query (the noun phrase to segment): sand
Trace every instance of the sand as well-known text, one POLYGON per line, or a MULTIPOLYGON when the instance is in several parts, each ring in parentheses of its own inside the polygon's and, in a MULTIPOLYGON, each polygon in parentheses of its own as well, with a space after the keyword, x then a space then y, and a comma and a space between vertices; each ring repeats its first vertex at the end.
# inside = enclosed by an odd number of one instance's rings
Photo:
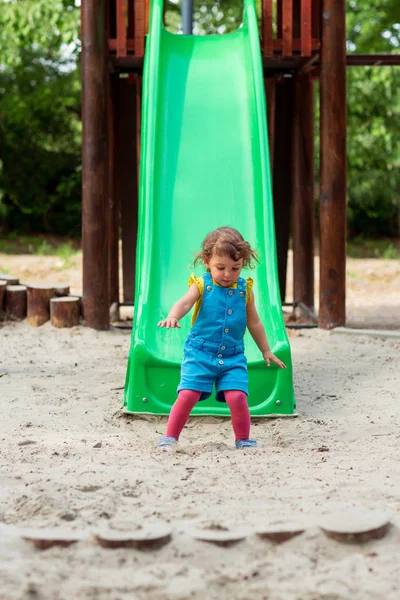
POLYGON ((231 599, 246 600, 398 600, 400 593, 399 545, 400 539, 400 415, 398 405, 400 381, 400 339, 333 334, 315 329, 291 336, 298 418, 253 420, 252 434, 259 442, 258 450, 235 451, 229 419, 192 418, 182 435, 179 453, 157 450, 157 438, 165 432, 165 418, 124 415, 120 413, 130 334, 120 330, 99 333, 82 327, 60 331, 47 324, 37 330, 22 322, 0 328, 0 599, 103 600, 231 599), (318 527, 320 516, 352 507, 361 513, 366 509, 387 514, 393 525, 384 538, 363 544, 344 544, 326 537, 318 527), (93 540, 93 532, 105 528, 124 529, 155 522, 172 526, 172 541, 159 550, 103 549, 93 540), (79 533, 84 539, 72 546, 39 551, 19 536, 31 527, 62 528, 79 533), (248 528, 249 536, 237 544, 222 548, 193 538, 190 528, 212 524, 248 528), (305 533, 279 545, 256 537, 253 530, 262 523, 306 519, 305 533))

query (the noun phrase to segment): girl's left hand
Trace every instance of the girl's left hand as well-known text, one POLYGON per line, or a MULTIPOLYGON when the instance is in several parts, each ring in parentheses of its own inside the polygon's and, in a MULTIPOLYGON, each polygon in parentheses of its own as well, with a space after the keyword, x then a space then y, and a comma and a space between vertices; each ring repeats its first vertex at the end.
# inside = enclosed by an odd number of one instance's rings
POLYGON ((263 353, 263 357, 265 361, 267 366, 269 367, 271 362, 275 363, 279 368, 285 369, 287 368, 285 364, 279 359, 270 351, 267 351, 263 353))

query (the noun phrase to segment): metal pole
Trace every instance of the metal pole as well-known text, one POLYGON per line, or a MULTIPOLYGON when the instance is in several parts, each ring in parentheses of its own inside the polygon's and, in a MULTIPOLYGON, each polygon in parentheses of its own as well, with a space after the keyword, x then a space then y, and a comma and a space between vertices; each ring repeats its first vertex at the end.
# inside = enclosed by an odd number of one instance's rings
POLYGON ((193 32, 193 0, 182 0, 182 29, 184 35, 191 35, 193 32))

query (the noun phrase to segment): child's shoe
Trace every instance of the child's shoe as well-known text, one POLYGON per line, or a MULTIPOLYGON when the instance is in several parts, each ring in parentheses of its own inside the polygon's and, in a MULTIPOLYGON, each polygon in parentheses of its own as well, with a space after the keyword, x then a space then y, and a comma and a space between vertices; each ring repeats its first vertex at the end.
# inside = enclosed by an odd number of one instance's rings
POLYGON ((168 436, 167 436, 160 438, 158 442, 158 447, 161 448, 170 449, 177 444, 178 440, 177 438, 168 436))
POLYGON ((257 442, 254 440, 246 439, 242 439, 244 440, 236 440, 235 445, 237 449, 240 449, 257 447, 257 442))

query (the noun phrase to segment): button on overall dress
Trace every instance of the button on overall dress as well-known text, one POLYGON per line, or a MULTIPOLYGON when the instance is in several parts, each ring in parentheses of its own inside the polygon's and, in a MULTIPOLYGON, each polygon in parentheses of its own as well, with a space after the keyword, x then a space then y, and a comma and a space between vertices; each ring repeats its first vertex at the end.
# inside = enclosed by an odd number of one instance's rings
POLYGON ((245 333, 247 320, 246 311, 246 279, 238 278, 237 289, 226 288, 214 284, 210 273, 206 272, 202 277, 204 281, 204 291, 199 312, 195 322, 190 331, 184 346, 184 354, 181 370, 181 378, 178 388, 178 392, 185 389, 203 392, 200 401, 208 398, 212 392, 213 384, 215 384, 217 401, 225 402, 224 390, 239 390, 248 394, 248 379, 247 362, 244 352, 243 338, 245 333))

